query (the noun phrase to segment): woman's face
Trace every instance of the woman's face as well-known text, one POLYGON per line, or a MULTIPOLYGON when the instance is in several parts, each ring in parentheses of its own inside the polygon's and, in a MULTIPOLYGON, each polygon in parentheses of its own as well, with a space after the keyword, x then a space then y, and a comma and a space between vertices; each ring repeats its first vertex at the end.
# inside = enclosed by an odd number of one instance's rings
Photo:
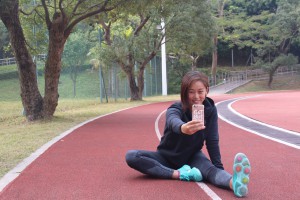
POLYGON ((207 93, 207 89, 201 81, 196 81, 192 83, 188 91, 188 97, 190 106, 192 106, 194 104, 202 104, 206 97, 207 93))

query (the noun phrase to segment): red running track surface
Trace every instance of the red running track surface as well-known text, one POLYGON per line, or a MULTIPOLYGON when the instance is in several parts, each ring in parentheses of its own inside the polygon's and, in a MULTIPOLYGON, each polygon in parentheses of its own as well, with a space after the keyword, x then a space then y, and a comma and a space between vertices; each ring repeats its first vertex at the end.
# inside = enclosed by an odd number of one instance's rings
POLYGON ((294 92, 286 91, 282 91, 283 92, 262 93, 259 96, 238 101, 233 104, 233 108, 238 112, 246 116, 268 124, 282 128, 300 133, 300 91, 292 91, 294 92))
MULTIPOLYGON (((23 200, 30 199, 131 199, 173 199, 211 199, 196 183, 171 180, 162 180, 150 178, 135 171, 128 167, 125 162, 125 152, 130 149, 136 149, 155 150, 159 141, 155 133, 154 124, 159 114, 173 102, 163 102, 129 109, 99 118, 77 129, 51 147, 30 165, 11 183, 0 193, 0 200, 19 199, 23 200)), ((252 134, 219 120, 220 142, 223 163, 226 169, 232 174, 232 164, 234 156, 237 152, 243 152, 247 154, 253 167, 249 186, 250 192, 247 199, 300 199, 300 195, 297 191, 299 187, 300 173, 298 169, 300 164, 299 150, 284 145, 252 134)), ((207 184, 221 199, 236 199, 231 191, 220 189, 207 184)), ((243 95, 222 95, 213 97, 216 102, 243 95)), ((160 131, 163 131, 164 119, 163 116, 159 122, 160 131)), ((246 100, 235 103, 241 110, 243 102, 247 103, 246 100)), ((273 97, 269 100, 278 100, 273 97)))

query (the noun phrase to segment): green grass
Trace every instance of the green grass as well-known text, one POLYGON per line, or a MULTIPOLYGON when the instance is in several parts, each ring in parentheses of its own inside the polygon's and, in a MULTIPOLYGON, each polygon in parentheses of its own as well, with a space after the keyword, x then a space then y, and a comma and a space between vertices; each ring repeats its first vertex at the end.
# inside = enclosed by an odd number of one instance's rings
POLYGON ((299 90, 300 88, 300 75, 298 74, 296 75, 290 76, 286 75, 278 76, 274 77, 274 79, 271 86, 273 87, 271 88, 269 88, 267 82, 268 84, 268 79, 260 80, 256 81, 252 81, 247 84, 236 89, 231 92, 232 93, 237 93, 254 92, 267 91, 286 90, 299 90))
MULTIPOLYGON (((99 93, 100 88, 99 83, 99 76, 97 72, 92 73, 87 71, 87 72, 82 73, 77 77, 76 84, 76 98, 88 98, 100 96, 99 93)), ((60 79, 59 90, 60 96, 63 98, 73 98, 74 95, 73 90, 73 83, 71 80, 70 75, 66 74, 62 74, 60 79)))
MULTIPOLYGON (((73 82, 71 79, 69 74, 63 73, 60 76, 59 86, 58 87, 60 99, 70 98, 75 99, 94 99, 99 98, 100 94, 99 76, 97 72, 84 71, 84 72, 79 74, 76 81, 76 95, 74 98, 73 86, 73 82)), ((2 79, 0 75, 0 84, 1 82, 0 91, 0 101, 20 101, 20 89, 18 77, 14 78, 2 79)), ((44 76, 38 76, 38 83, 39 91, 43 97, 45 84, 44 81, 44 76)), ((119 84, 121 88, 118 88, 119 94, 118 98, 124 98, 124 84, 125 80, 121 80, 123 81, 119 84)), ((106 86, 107 90, 108 88, 107 84, 106 86)), ((104 93, 103 96, 104 99, 104 93)))
MULTIPOLYGON (((99 82, 99 78, 97 73, 84 72, 80 74, 77 79, 76 84, 76 99, 89 98, 99 98, 100 94, 99 87, 100 89, 99 82)), ((0 101, 20 101, 20 90, 19 81, 17 78, 5 79, 1 80, 0 76, 0 81, 1 85, 0 90, 0 101)), ((59 94, 61 99, 68 98, 74 98, 73 87, 73 83, 71 79, 69 74, 61 74, 60 79, 59 88, 59 94)), ((44 77, 39 75, 38 80, 38 85, 41 95, 45 94, 44 93, 44 77)))
POLYGON ((8 79, 0 81, 0 101, 8 101, 6 102, 15 101, 19 101, 21 100, 20 96, 20 92, 19 81, 18 79, 8 79))
POLYGON ((17 71, 17 66, 15 65, 7 65, 5 66, 0 66, 0 74, 9 73, 9 72, 13 72, 17 71))

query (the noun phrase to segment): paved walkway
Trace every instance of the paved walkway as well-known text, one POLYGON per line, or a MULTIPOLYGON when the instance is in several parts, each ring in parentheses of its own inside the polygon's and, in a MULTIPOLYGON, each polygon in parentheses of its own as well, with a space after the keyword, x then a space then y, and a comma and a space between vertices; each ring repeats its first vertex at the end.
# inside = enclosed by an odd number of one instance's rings
POLYGON ((251 81, 252 80, 239 80, 241 81, 237 81, 227 82, 223 83, 216 86, 210 87, 210 91, 209 94, 212 95, 217 95, 224 94, 228 93, 233 90, 251 81))

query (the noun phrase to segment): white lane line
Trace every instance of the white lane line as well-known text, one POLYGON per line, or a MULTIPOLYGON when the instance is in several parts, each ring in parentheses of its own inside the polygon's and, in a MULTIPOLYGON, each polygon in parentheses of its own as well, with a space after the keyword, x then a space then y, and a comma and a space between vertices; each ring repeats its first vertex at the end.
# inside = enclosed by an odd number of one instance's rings
POLYGON ((205 183, 201 182, 196 182, 199 187, 203 190, 204 190, 207 195, 212 199, 215 200, 222 200, 217 194, 213 192, 214 191, 210 189, 205 183))
MULTIPOLYGON (((238 98, 234 101, 227 105, 228 109, 232 112, 241 117, 249 121, 255 122, 268 127, 283 131, 289 134, 291 134, 299 136, 299 133, 294 132, 289 130, 283 129, 279 127, 274 126, 264 123, 255 120, 243 115, 232 108, 232 104, 237 101, 250 98, 254 98, 262 95, 256 95, 254 96, 250 96, 238 98)), ((246 128, 227 119, 223 116, 220 114, 218 114, 219 118, 228 123, 238 128, 242 129, 246 131, 257 135, 264 138, 280 143, 297 149, 300 149, 300 147, 296 145, 283 141, 282 140, 271 137, 268 136, 261 133, 248 128, 246 128)), ((232 100, 234 99, 228 99, 230 100, 226 100, 216 103, 216 106, 221 103, 232 100)))
MULTIPOLYGON (((216 200, 222 200, 219 196, 204 183, 202 182, 197 182, 197 184, 211 199, 216 200)), ((161 117, 166 111, 167 110, 165 110, 161 112, 158 116, 155 121, 155 131, 157 136, 160 142, 162 136, 161 135, 161 134, 159 130, 159 126, 158 128, 159 121, 161 117)))
POLYGON ((167 110, 165 110, 161 112, 156 119, 155 124, 155 131, 157 136, 160 142, 162 136, 161 135, 158 124, 161 117, 166 111, 167 110))
POLYGON ((3 176, 0 180, 0 194, 4 188, 21 174, 23 170, 33 162, 42 154, 54 144, 59 141, 63 138, 71 133, 75 130, 88 123, 103 117, 116 113, 133 108, 138 107, 140 106, 132 106, 134 107, 127 108, 110 113, 96 117, 79 124, 57 136, 47 143, 45 144, 33 153, 30 156, 26 158, 15 167, 3 176))

